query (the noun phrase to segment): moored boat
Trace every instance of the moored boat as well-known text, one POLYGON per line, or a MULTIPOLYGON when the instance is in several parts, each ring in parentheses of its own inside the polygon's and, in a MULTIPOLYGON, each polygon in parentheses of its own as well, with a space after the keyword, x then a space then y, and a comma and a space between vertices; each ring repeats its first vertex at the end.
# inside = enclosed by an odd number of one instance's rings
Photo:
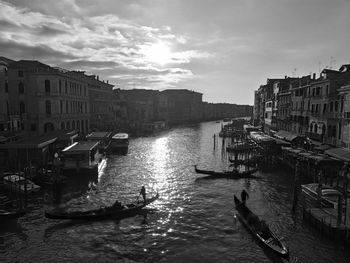
POLYGON ((231 179, 250 178, 260 178, 252 174, 258 171, 258 168, 254 168, 250 170, 240 171, 236 169, 234 169, 230 171, 221 171, 223 172, 211 170, 205 170, 199 169, 198 170, 197 165, 194 165, 196 173, 209 175, 210 176, 213 178, 227 178, 231 179))
POLYGON ((339 197, 344 198, 342 194, 337 190, 333 188, 326 185, 320 185, 317 183, 310 183, 312 184, 307 184, 301 185, 302 189, 302 193, 305 200, 307 202, 313 207, 333 208, 338 208, 338 199, 339 197), (317 188, 321 187, 321 189, 317 188))
POLYGON ((144 207, 153 202, 159 198, 159 193, 150 198, 146 199, 146 202, 138 202, 132 203, 122 206, 100 207, 102 208, 92 210, 84 211, 78 211, 70 212, 60 209, 45 210, 45 217, 52 219, 59 219, 82 220, 99 220, 109 218, 119 218, 119 219, 133 216, 140 212, 144 207))
POLYGON ((111 142, 110 146, 112 153, 118 153, 125 154, 128 152, 129 140, 129 135, 126 133, 117 133, 111 138, 111 142))
POLYGON ((11 175, 4 176, 3 179, 3 186, 8 190, 17 192, 21 194, 25 194, 25 193, 29 194, 40 190, 40 186, 37 185, 30 180, 20 175, 16 174, 9 174, 11 175))
POLYGON ((259 219, 259 217, 252 212, 249 208, 234 195, 234 200, 239 219, 260 243, 268 249, 272 251, 279 256, 285 259, 289 259, 289 250, 287 246, 275 235, 264 221, 259 219))

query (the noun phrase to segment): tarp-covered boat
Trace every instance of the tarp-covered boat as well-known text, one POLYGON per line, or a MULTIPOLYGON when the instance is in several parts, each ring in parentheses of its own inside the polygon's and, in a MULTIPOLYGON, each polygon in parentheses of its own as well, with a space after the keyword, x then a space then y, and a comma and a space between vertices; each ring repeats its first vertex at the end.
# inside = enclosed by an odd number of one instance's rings
POLYGON ((45 217, 52 219, 59 219, 82 220, 98 220, 108 218, 123 218, 133 216, 140 212, 145 206, 153 202, 159 198, 159 194, 158 193, 151 198, 146 199, 146 203, 142 201, 133 203, 122 206, 118 206, 104 207, 97 209, 85 211, 79 211, 69 212, 58 208, 47 211, 45 211, 45 217))
POLYGON ((242 202, 234 195, 234 200, 236 209, 239 213, 238 216, 241 221, 247 228, 257 239, 257 240, 267 248, 271 250, 279 256, 285 259, 289 259, 289 250, 285 244, 279 239, 276 236, 270 229, 267 224, 256 215, 242 202))

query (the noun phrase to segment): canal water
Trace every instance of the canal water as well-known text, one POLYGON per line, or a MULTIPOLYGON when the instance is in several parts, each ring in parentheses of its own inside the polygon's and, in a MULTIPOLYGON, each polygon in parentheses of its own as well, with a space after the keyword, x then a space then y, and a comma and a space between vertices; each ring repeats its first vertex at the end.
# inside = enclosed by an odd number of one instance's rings
POLYGON ((292 172, 285 168, 269 173, 259 172, 263 179, 259 180, 246 179, 234 180, 223 179, 205 180, 193 170, 196 163, 202 168, 214 169, 227 168, 227 158, 221 150, 221 140, 219 139, 215 148, 213 134, 219 132, 221 124, 214 121, 190 126, 180 127, 149 137, 130 139, 129 154, 122 156, 111 156, 97 178, 96 186, 88 189, 88 180, 71 183, 69 192, 73 193, 68 204, 72 207, 84 209, 113 203, 117 199, 127 203, 136 200, 140 187, 145 184, 149 196, 158 191, 161 197, 146 209, 144 214, 119 221, 113 219, 94 222, 65 222, 58 220, 52 220, 44 218, 43 193, 31 201, 29 214, 15 222, 1 222, 0 231, 0 262, 203 262, 278 262, 278 259, 262 248, 252 237, 237 218, 232 196, 245 188, 249 194, 248 206, 269 224, 274 231, 290 246, 291 262, 349 262, 350 254, 342 247, 322 236, 315 230, 302 221, 300 213, 296 215, 291 214, 292 194, 292 172), (79 190, 82 195, 77 197, 79 190))

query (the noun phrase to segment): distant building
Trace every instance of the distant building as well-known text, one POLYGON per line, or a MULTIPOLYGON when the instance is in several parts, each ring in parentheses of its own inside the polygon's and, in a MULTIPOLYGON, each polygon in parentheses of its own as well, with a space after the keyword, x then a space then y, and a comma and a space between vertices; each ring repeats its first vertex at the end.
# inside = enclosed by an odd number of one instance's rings
POLYGON ((202 118, 202 94, 197 92, 184 89, 167 89, 160 93, 166 97, 165 101, 167 101, 168 107, 168 118, 167 120, 170 125, 178 124, 182 124, 192 122, 200 121, 202 118))
POLYGON ((117 127, 116 123, 117 119, 115 115, 115 110, 113 106, 114 93, 113 92, 113 86, 107 82, 101 81, 99 80, 99 76, 91 75, 86 77, 87 84, 89 96, 90 120, 90 129, 96 131, 116 131, 117 127))

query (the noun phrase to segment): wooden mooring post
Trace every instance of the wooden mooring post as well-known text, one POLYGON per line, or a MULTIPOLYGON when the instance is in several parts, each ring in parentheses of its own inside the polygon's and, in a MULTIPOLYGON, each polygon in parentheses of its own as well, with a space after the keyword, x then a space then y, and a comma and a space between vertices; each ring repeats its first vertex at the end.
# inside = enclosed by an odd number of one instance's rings
POLYGON ((295 213, 296 211, 296 210, 298 203, 298 196, 301 188, 300 177, 300 163, 298 159, 295 166, 294 181, 293 195, 293 199, 292 212, 295 213))

